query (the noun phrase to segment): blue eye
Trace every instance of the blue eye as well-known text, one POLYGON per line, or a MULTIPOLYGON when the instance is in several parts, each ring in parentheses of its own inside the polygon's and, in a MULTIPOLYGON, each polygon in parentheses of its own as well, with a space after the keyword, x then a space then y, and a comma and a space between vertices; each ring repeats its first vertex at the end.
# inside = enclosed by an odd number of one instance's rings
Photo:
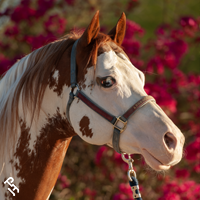
POLYGON ((116 82, 116 81, 113 77, 109 76, 103 78, 101 78, 100 83, 102 87, 107 88, 112 87, 116 82))

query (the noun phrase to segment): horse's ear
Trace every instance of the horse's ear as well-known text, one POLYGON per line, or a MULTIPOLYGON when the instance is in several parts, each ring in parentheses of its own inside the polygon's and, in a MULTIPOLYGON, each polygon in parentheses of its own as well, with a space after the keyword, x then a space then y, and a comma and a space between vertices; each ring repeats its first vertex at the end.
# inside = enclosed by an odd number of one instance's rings
POLYGON ((99 18, 99 11, 97 11, 94 16, 92 20, 87 28, 84 32, 80 39, 79 40, 79 44, 82 46, 88 46, 86 45, 90 44, 91 40, 96 38, 98 34, 100 29, 99 18))
POLYGON ((126 28, 126 17, 124 12, 123 12, 115 27, 107 34, 111 37, 112 41, 113 40, 120 45, 122 44, 125 34, 126 28))

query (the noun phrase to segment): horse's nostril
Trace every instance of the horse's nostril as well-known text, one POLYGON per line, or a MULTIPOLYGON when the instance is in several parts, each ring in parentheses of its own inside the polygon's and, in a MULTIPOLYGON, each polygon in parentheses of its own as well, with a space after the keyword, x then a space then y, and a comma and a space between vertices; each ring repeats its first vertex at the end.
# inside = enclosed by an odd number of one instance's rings
POLYGON ((167 146, 170 150, 173 149, 175 149, 176 145, 176 138, 173 136, 174 135, 168 132, 164 135, 164 140, 167 146))

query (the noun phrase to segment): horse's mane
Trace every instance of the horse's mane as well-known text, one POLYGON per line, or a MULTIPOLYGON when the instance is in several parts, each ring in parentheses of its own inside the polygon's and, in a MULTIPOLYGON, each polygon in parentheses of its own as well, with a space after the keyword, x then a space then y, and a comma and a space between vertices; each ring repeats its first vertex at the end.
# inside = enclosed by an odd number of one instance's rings
MULTIPOLYGON (((8 71, 5 75, 0 81, 0 136, 1 140, 0 151, 0 161, 2 161, 5 151, 11 156, 9 151, 14 145, 16 141, 16 136, 15 132, 18 125, 20 121, 19 110, 19 102, 21 98, 23 105, 23 114, 28 108, 31 115, 33 121, 35 114, 39 114, 45 90, 49 83, 48 83, 50 74, 54 69, 58 65, 59 61, 64 53, 82 34, 73 32, 60 39, 46 45, 34 51, 13 65, 8 71)), ((96 43, 95 47, 89 54, 90 59, 96 59, 97 55, 95 56, 92 54, 97 54, 97 50, 102 42, 111 41, 111 38, 107 35, 101 33, 96 39, 96 43)))
POLYGON ((49 75, 58 63, 66 49, 73 44, 74 41, 80 37, 80 34, 74 33, 70 33, 62 38, 46 45, 34 51, 30 54, 20 60, 11 67, 0 81, 0 136, 1 140, 0 151, 0 157, 2 158, 4 154, 6 148, 6 153, 9 153, 7 148, 11 144, 13 145, 16 140, 16 135, 14 133, 19 122, 19 104, 20 98, 22 98, 23 106, 23 113, 28 108, 32 114, 32 121, 35 113, 39 114, 39 112, 45 90, 48 84, 49 75))

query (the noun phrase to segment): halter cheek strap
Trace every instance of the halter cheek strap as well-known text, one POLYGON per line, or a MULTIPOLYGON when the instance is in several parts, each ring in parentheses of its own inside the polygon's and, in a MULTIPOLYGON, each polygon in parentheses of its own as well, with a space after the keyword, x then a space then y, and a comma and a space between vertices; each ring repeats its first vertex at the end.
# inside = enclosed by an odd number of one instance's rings
POLYGON ((70 124, 72 125, 71 122, 69 114, 70 107, 74 99, 73 89, 77 86, 76 77, 76 47, 78 43, 78 41, 77 39, 73 45, 71 53, 70 70, 70 77, 71 91, 69 95, 69 99, 67 105, 66 112, 66 116, 70 124))
POLYGON ((140 108, 146 104, 151 101, 155 101, 155 99, 151 96, 145 96, 130 108, 121 116, 116 117, 108 112, 97 104, 85 94, 81 91, 79 90, 78 85, 76 81, 76 48, 78 41, 78 39, 74 44, 72 48, 71 57, 71 63, 70 67, 71 71, 70 73, 71 81, 71 91, 69 95, 69 99, 67 105, 66 112, 66 116, 71 125, 72 125, 70 119, 69 113, 70 107, 75 97, 79 99, 83 102, 89 107, 105 119, 111 123, 112 123, 114 129, 113 132, 113 140, 112 138, 113 147, 118 153, 122 153, 121 152, 119 145, 120 134, 126 129, 127 123, 128 118, 134 113, 135 113, 138 108, 140 108), (76 88, 77 86, 77 91, 75 95, 73 92, 74 88, 76 88), (118 126, 120 125, 117 123, 123 124, 122 126, 118 126))

